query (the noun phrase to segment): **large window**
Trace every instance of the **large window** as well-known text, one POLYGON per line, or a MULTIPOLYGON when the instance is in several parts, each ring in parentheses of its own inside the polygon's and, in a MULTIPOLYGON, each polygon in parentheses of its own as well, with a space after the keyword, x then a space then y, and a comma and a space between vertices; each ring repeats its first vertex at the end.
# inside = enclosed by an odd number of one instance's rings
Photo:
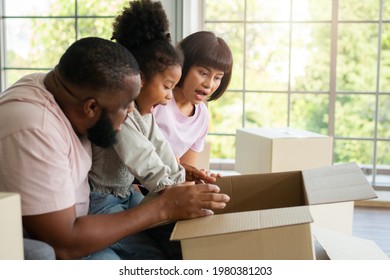
MULTIPOLYGON (((235 159, 235 134, 238 127, 273 127, 288 126, 334 136, 334 163, 354 161, 361 165, 372 184, 377 188, 390 188, 390 0, 190 0, 162 0, 170 19, 174 38, 180 38, 183 33, 197 29, 212 30, 227 41, 233 51, 235 60, 233 78, 229 89, 221 99, 209 104, 212 120, 208 137, 212 144, 212 159, 235 159), (204 11, 195 11, 194 7, 201 7, 204 11)), ((100 1, 96 0, 1 0, 0 52, 1 88, 3 90, 23 75, 35 71, 46 71, 52 68, 69 45, 77 39, 88 36, 98 36, 110 39, 113 19, 129 0, 100 1)))
POLYGON ((3 90, 24 74, 34 71, 46 71, 54 66, 68 46, 79 38, 90 36, 97 36, 110 39, 113 19, 128 1, 122 0, 101 1, 91 0, 35 0, 31 1, 21 0, 1 0, 1 47, 2 51, 1 62, 1 86, 3 90))
POLYGON ((220 100, 209 104, 212 116, 212 122, 209 138, 212 143, 212 157, 217 158, 235 158, 235 129, 243 127, 273 127, 288 126, 334 136, 334 163, 355 161, 361 166, 372 183, 378 189, 390 186, 390 133, 390 0, 227 0, 222 2, 217 0, 204 0, 204 29, 213 31, 227 41, 233 52, 235 61, 233 79, 228 91, 220 100))

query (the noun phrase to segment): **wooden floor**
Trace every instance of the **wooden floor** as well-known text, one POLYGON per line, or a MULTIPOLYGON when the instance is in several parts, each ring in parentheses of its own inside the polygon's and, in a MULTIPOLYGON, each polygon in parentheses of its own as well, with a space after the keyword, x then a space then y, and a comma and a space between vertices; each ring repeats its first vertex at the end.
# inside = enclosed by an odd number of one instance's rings
POLYGON ((359 237, 372 240, 390 257, 390 208, 368 207, 355 207, 354 213, 353 228, 353 235, 359 237))

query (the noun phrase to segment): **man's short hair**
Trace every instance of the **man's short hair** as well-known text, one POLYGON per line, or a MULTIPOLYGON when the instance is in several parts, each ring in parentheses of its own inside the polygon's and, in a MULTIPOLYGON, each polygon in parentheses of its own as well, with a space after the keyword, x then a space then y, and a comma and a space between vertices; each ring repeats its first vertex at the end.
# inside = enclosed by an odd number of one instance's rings
POLYGON ((118 44, 108 40, 96 37, 87 37, 74 42, 65 52, 60 59, 58 66, 59 73, 64 80, 80 88, 84 88, 92 90, 119 89, 124 88, 124 77, 130 75, 138 75, 140 71, 137 62, 131 53, 124 47, 118 44))

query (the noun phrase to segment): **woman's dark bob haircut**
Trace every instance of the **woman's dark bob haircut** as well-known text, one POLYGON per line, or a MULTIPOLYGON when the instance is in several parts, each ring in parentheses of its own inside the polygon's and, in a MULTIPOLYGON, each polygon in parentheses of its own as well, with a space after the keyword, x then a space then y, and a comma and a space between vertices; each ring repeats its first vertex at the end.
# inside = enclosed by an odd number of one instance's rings
POLYGON ((214 68, 224 72, 224 75, 218 88, 208 99, 208 101, 218 100, 226 90, 230 82, 232 73, 233 59, 230 48, 222 38, 216 36, 213 32, 205 31, 199 31, 188 36, 178 43, 178 47, 182 50, 184 57, 184 61, 181 78, 177 86, 181 88, 189 71, 192 66, 201 66, 214 68))

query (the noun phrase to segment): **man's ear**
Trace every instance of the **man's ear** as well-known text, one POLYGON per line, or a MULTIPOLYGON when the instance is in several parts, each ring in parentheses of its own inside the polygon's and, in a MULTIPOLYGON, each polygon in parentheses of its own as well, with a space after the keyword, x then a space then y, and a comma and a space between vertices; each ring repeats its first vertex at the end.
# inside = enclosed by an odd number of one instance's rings
POLYGON ((86 100, 83 106, 83 110, 85 115, 89 118, 94 118, 100 114, 100 111, 101 109, 99 105, 96 100, 91 98, 91 99, 86 100))
POLYGON ((142 88, 145 82, 145 78, 146 80, 145 76, 141 70, 140 74, 141 82, 141 86, 140 84, 141 88, 142 88))

